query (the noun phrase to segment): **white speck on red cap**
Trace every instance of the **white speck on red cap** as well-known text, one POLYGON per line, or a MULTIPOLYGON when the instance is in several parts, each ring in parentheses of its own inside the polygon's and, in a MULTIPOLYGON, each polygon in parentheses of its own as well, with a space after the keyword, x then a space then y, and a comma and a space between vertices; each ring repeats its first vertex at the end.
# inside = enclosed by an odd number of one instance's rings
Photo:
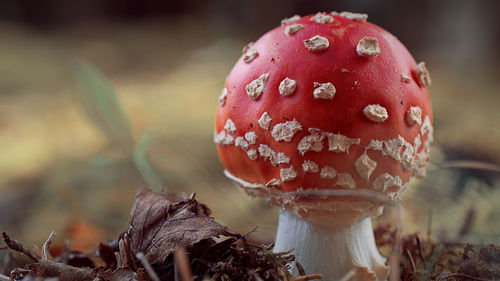
POLYGON ((224 106, 227 98, 227 88, 224 88, 222 91, 221 95, 219 97, 219 102, 221 106, 224 106))
POLYGON ((305 160, 302 165, 303 170, 304 172, 313 173, 318 173, 319 171, 319 167, 317 163, 313 161, 309 160, 305 160))
POLYGON ((425 116, 424 121, 421 128, 420 129, 420 133, 423 137, 426 133, 431 132, 432 134, 433 128, 431 124, 430 120, 428 116, 425 116))
POLYGON ((267 145, 263 144, 260 144, 258 148, 258 149, 260 156, 266 160, 267 160, 274 166, 276 166, 277 163, 276 158, 277 157, 276 152, 267 145))
POLYGON ((398 135, 398 137, 389 140, 383 141, 383 146, 382 155, 387 156, 389 156, 398 161, 402 160, 401 159, 401 150, 406 143, 406 141, 402 136, 398 135))
POLYGON ((419 148, 421 144, 420 134, 418 134, 414 139, 413 144, 414 150, 417 151, 418 151, 419 148))
POLYGON ((380 46, 379 46, 377 38, 373 37, 371 37, 365 36, 367 37, 364 37, 359 41, 357 45, 356 50, 359 56, 372 57, 378 56, 380 53, 380 46))
POLYGON ((272 119, 267 112, 264 112, 258 121, 259 124, 263 129, 268 130, 272 119))
POLYGON ((370 150, 380 151, 383 156, 388 156, 401 163, 401 164, 405 170, 409 170, 415 166, 415 157, 418 146, 420 146, 420 138, 418 135, 414 140, 414 144, 407 142, 403 137, 399 135, 398 137, 391 139, 383 141, 379 140, 371 140, 369 144, 365 147, 365 151, 370 150), (404 149, 402 153, 402 149, 404 149))
POLYGON ((255 59, 258 55, 258 53, 255 49, 251 48, 250 48, 246 50, 246 51, 243 55, 243 60, 245 63, 249 63, 255 59))
POLYGON ((406 114, 406 120, 407 122, 410 126, 421 125, 422 121, 422 111, 420 107, 416 106, 411 106, 408 110, 406 114))
POLYGON ((234 140, 234 139, 231 135, 227 134, 226 133, 224 130, 220 130, 222 131, 217 134, 214 131, 214 142, 217 144, 224 146, 233 144, 234 140))
POLYGON ((294 119, 293 121, 287 121, 283 123, 280 123, 274 126, 272 131, 271 134, 276 141, 281 141, 290 142, 295 134, 297 132, 303 129, 300 123, 294 119))
POLYGON ((365 150, 369 150, 369 149, 377 151, 382 151, 383 149, 383 141, 379 140, 372 139, 369 144, 365 147, 365 150))
POLYGON ((375 179, 372 184, 373 189, 376 191, 383 193, 390 187, 391 187, 395 186, 399 188, 402 184, 402 179, 398 176, 394 177, 388 173, 384 173, 375 179))
POLYGON ((294 15, 294 16, 281 20, 281 25, 285 25, 298 20, 302 17, 299 15, 294 15))
POLYGON ((332 99, 334 96, 336 92, 336 88, 334 86, 331 82, 323 83, 314 82, 315 90, 314 88, 313 94, 315 98, 324 99, 332 99))
POLYGON ((285 34, 290 36, 291 35, 299 31, 303 28, 303 25, 301 24, 294 24, 287 26, 285 29, 285 34))
POLYGON ((347 188, 351 189, 356 187, 356 184, 354 180, 350 174, 348 173, 339 173, 337 177, 336 184, 337 185, 347 188))
POLYGON ((433 129, 432 125, 428 116, 425 116, 422 126, 420 129, 420 133, 423 137, 427 132, 427 138, 424 144, 425 147, 429 147, 431 142, 433 141, 433 129))
POLYGON ((337 176, 337 172, 333 167, 327 166, 325 166, 321 169, 320 174, 320 178, 325 179, 333 179, 337 176))
POLYGON ((351 20, 361 22, 366 22, 368 17, 368 15, 364 13, 354 13, 346 11, 344 11, 340 13, 340 16, 344 17, 351 20))
POLYGON ((368 180, 372 173, 375 169, 377 165, 377 163, 368 156, 366 152, 364 152, 355 162, 355 166, 356 170, 362 179, 368 180))
POLYGON ((405 74, 401 74, 401 81, 405 83, 409 83, 411 82, 411 78, 407 75, 405 74))
POLYGON ((288 157, 285 153, 281 152, 278 152, 277 157, 277 164, 286 164, 290 163, 290 157, 288 157))
POLYGON ((377 104, 372 104, 366 106, 363 111, 364 115, 370 120, 374 122, 383 122, 388 119, 388 115, 387 110, 383 107, 377 104))
POLYGON ((257 151, 255 149, 251 149, 247 151, 247 153, 248 157, 252 160, 256 160, 258 158, 257 151))
POLYGON ((295 171, 293 166, 288 167, 290 168, 281 168, 280 171, 280 176, 283 182, 284 181, 294 181, 297 176, 297 172, 295 171))
POLYGON ((308 151, 313 151, 318 152, 322 150, 323 146, 322 141, 324 138, 324 136, 319 129, 315 128, 310 128, 308 129, 311 134, 311 135, 304 136, 299 142, 297 148, 302 155, 303 155, 308 151))
POLYGON ((401 163, 404 169, 408 171, 413 168, 414 168, 415 160, 415 156, 416 152, 414 149, 413 145, 412 145, 409 143, 405 143, 404 148, 404 150, 401 155, 401 163))
POLYGON ((329 42, 327 38, 317 35, 314 36, 308 39, 304 40, 304 44, 307 49, 311 51, 316 51, 314 52, 322 51, 328 48, 329 46, 329 42))
POLYGON ((328 24, 333 22, 334 21, 333 17, 324 13, 319 12, 314 16, 310 18, 310 20, 321 24, 328 24))
POLYGON ((244 46, 242 50, 242 54, 245 54, 254 44, 254 42, 251 42, 249 43, 245 46, 244 46))
POLYGON ((259 77, 248 84, 245 89, 250 99, 255 100, 257 100, 260 96, 263 93, 266 81, 268 80, 269 74, 265 73, 267 74, 263 74, 259 77))
POLYGON ((413 174, 417 177, 421 178, 425 177, 426 173, 425 167, 430 157, 429 154, 429 147, 424 147, 421 152, 417 154, 417 159, 415 164, 415 168, 413 172, 413 174))
POLYGON ((296 81, 287 77, 283 80, 281 82, 279 86, 279 91, 281 95, 286 96, 293 94, 296 89, 296 81))
POLYGON ((248 142, 248 143, 252 145, 256 143, 257 137, 256 133, 252 131, 245 133, 245 138, 248 142))
POLYGON ((243 137, 239 136, 235 138, 235 146, 240 148, 245 151, 247 151, 249 147, 249 145, 248 143, 243 137))
POLYGON ((236 129, 236 127, 234 123, 231 119, 227 119, 227 120, 224 127, 225 130, 232 134, 235 133, 236 129))
POLYGON ((428 70, 426 67, 425 62, 420 62, 417 66, 417 74, 420 87, 421 86, 426 87, 430 87, 432 82, 429 71, 428 70))
POLYGON ((329 151, 333 151, 339 153, 345 153, 343 152, 349 153, 349 150, 350 146, 354 144, 359 145, 360 143, 360 139, 358 138, 350 138, 344 135, 340 134, 335 134, 328 132, 323 133, 327 136, 329 145, 329 151))

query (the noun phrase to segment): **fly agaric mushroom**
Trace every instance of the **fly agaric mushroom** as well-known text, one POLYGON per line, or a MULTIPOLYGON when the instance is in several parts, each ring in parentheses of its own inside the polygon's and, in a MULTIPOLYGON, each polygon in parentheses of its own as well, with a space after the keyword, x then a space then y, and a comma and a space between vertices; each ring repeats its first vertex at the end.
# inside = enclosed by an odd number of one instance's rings
POLYGON ((293 248, 296 258, 308 273, 322 273, 325 280, 337 280, 352 269, 356 269, 356 280, 386 280, 388 271, 385 261, 376 248, 370 218, 381 213, 383 204, 356 195, 356 191, 370 190, 381 194, 392 200, 398 200, 413 175, 423 177, 432 139, 432 109, 427 89, 432 81, 424 63, 417 64, 405 47, 392 35, 383 29, 366 21, 366 14, 344 13, 320 13, 303 17, 296 16, 282 21, 282 25, 270 31, 248 47, 227 78, 216 116, 215 140, 221 161, 225 168, 225 175, 241 186, 251 195, 267 198, 271 203, 281 207, 275 251, 286 251, 293 248), (351 196, 321 196, 310 197, 306 195, 330 190, 351 192, 351 196))

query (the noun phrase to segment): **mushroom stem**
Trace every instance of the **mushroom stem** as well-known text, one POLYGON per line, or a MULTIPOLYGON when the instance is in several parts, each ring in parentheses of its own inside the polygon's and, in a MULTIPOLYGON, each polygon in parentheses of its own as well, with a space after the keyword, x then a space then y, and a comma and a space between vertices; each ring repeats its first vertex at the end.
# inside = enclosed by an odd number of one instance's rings
MULTIPOLYGON (((323 280, 328 281, 339 280, 352 269, 356 269, 356 275, 352 280, 386 280, 389 270, 385 263, 386 259, 379 254, 375 242, 370 218, 364 218, 351 225, 336 225, 332 226, 319 225, 305 220, 287 211, 281 210, 274 252, 284 252, 294 248, 293 254, 308 274, 315 273, 323 273, 323 280)), ((297 273, 295 263, 292 270, 297 273)))

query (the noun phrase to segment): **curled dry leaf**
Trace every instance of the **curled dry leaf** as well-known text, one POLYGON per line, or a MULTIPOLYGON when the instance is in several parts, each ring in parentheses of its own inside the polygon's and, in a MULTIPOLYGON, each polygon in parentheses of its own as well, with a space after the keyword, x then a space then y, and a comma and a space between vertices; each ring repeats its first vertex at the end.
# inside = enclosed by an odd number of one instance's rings
POLYGON ((170 255, 174 253, 179 246, 190 247, 203 240, 215 237, 224 236, 229 236, 238 237, 238 234, 215 222, 213 218, 209 216, 210 211, 206 206, 198 202, 192 198, 181 198, 173 194, 168 193, 154 192, 148 189, 142 189, 136 193, 136 200, 131 212, 131 221, 128 233, 130 240, 132 253, 142 252, 150 263, 153 265, 165 263, 170 255))

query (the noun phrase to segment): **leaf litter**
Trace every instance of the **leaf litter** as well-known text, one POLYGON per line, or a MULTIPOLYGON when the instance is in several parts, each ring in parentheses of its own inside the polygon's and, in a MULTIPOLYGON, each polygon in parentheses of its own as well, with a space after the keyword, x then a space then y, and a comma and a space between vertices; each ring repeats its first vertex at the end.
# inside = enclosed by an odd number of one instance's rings
MULTIPOLYGON (((190 196, 178 196, 172 193, 154 192, 148 189, 143 189, 136 192, 136 200, 132 209, 129 229, 116 240, 98 243, 95 252, 87 253, 72 250, 69 245, 64 246, 58 255, 53 257, 49 249, 56 233, 51 233, 42 247, 31 250, 14 240, 5 231, 2 235, 6 247, 21 254, 25 260, 7 255, 16 267, 0 275, 0 280, 56 280, 64 281, 103 280, 109 281, 122 280, 154 281, 161 280, 183 281, 194 280, 235 280, 262 281, 273 280, 300 281, 321 279, 321 274, 306 274, 297 260, 300 276, 294 277, 290 274, 288 265, 296 259, 290 252, 276 253, 272 252, 273 245, 256 246, 248 242, 247 236, 235 232, 217 223, 210 215, 210 208, 196 200, 194 194, 190 196)), ((402 236, 402 253, 399 266, 400 280, 500 280, 500 246, 488 245, 477 251, 470 245, 465 246, 455 243, 437 243, 428 238, 424 239, 417 234, 402 236)), ((375 238, 381 250, 393 245, 398 233, 389 226, 380 226, 375 229, 375 238)), ((351 280, 350 276, 345 276, 347 280, 351 280)))

